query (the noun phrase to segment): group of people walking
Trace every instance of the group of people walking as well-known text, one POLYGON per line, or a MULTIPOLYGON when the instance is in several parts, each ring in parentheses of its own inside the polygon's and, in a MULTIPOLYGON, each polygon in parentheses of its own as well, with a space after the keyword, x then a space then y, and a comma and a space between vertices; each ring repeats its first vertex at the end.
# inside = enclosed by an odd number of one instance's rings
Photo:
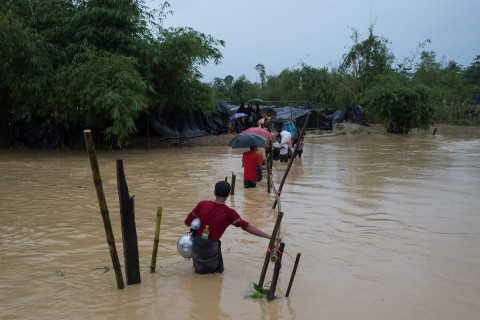
MULTIPOLYGON (((225 202, 229 195, 231 186, 227 181, 218 181, 215 185, 214 192, 215 200, 208 200, 200 201, 184 220, 185 226, 190 226, 193 220, 200 219, 200 228, 191 231, 193 235, 192 248, 192 254, 194 271, 199 274, 219 272, 224 272, 224 267, 220 239, 228 226, 233 225, 240 228, 256 236, 270 239, 270 235, 248 223, 233 209, 227 206, 225 202)), ((288 162, 293 155, 294 146, 298 143, 297 152, 298 158, 302 157, 304 142, 304 135, 299 136, 293 123, 285 123, 279 133, 273 133, 273 119, 271 112, 269 110, 263 118, 258 104, 255 111, 250 103, 246 109, 242 103, 237 112, 247 114, 245 121, 237 120, 235 127, 237 134, 252 126, 263 127, 274 134, 271 147, 268 139, 263 146, 252 146, 242 154, 243 180, 244 188, 255 188, 262 177, 262 170, 266 168, 268 155, 272 151, 272 158, 281 162, 288 162)), ((276 236, 277 240, 281 241, 281 237, 276 236)))
POLYGON ((243 101, 237 111, 237 113, 243 113, 247 115, 247 117, 245 118, 240 119, 243 126, 243 129, 245 129, 256 126, 258 121, 262 118, 261 112, 259 103, 256 105, 255 110, 251 103, 250 102, 246 108, 245 107, 243 101))

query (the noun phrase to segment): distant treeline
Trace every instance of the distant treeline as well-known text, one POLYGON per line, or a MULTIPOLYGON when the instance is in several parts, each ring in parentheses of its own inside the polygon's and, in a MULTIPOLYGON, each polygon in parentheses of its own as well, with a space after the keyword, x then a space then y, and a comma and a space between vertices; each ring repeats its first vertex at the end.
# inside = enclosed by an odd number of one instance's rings
MULTIPOLYGON (((299 68, 285 69, 278 75, 267 75, 264 64, 256 65, 261 81, 252 83, 243 76, 235 79, 231 76, 216 79, 211 83, 203 83, 200 67, 221 61, 224 42, 189 28, 170 28, 164 26, 165 18, 172 13, 166 1, 157 12, 148 10, 142 0, 18 0, 1 2, 0 17, 0 134, 4 142, 6 137, 18 136, 19 127, 13 127, 11 123, 26 123, 33 120, 40 130, 61 131, 59 144, 69 147, 82 144, 82 129, 90 128, 104 139, 115 139, 120 145, 136 131, 135 121, 153 112, 162 114, 166 117, 181 117, 184 113, 201 110, 212 113, 217 99, 238 103, 257 97, 267 101, 294 101, 315 102, 318 108, 345 108, 349 105, 361 104, 368 118, 384 124, 390 132, 407 132, 412 128, 425 128, 433 121, 452 122, 460 118, 454 116, 467 108, 475 95, 480 95, 480 55, 466 68, 453 61, 437 61, 436 53, 425 49, 429 41, 420 44, 416 54, 400 64, 394 65, 394 56, 387 40, 374 34, 372 26, 365 40, 353 29, 351 49, 344 54, 338 67, 314 68, 302 63, 299 68)), ((476 115, 476 108, 470 114, 476 115)))

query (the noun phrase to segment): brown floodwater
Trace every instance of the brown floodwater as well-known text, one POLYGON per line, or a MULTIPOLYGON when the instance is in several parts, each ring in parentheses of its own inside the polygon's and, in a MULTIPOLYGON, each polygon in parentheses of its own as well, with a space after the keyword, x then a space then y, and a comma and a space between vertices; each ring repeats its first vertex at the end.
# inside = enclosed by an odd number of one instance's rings
MULTIPOLYGON (((193 273, 191 261, 183 259, 176 251, 176 240, 188 230, 183 224, 184 217, 200 200, 213 198, 213 184, 236 172, 237 180, 235 194, 226 201, 252 224, 268 232, 273 229, 277 212, 271 209, 273 197, 267 193, 265 179, 254 189, 244 189, 242 183, 241 150, 222 146, 175 148, 148 150, 97 151, 102 180, 121 264, 124 265, 116 176, 116 160, 122 158, 130 194, 135 196, 135 210, 142 283, 118 290, 94 186, 87 151, 76 151, 0 150, 0 319, 368 319, 478 319, 480 314, 480 129, 443 126, 435 135, 419 133, 408 136, 373 134, 331 136, 308 134, 303 157, 294 161, 281 196, 281 209, 284 213, 281 230, 286 247, 275 299, 271 302, 246 298, 260 277, 268 240, 255 237, 234 227, 228 228, 222 240, 225 269, 223 274, 197 275, 193 273), (149 273, 158 206, 163 209, 156 273, 149 273), (289 297, 285 297, 296 254, 302 254, 289 297)), ((278 186, 287 165, 276 161, 274 165, 274 183, 278 186)), ((273 264, 269 265, 265 283, 271 281, 273 264)))

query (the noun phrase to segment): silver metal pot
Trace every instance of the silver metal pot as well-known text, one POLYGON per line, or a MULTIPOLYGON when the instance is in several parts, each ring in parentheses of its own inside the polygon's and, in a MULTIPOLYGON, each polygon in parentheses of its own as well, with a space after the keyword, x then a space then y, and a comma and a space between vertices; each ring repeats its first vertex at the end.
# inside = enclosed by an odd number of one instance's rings
POLYGON ((183 257, 187 259, 191 259, 192 255, 193 237, 191 232, 189 232, 179 238, 177 242, 177 250, 179 254, 183 257))

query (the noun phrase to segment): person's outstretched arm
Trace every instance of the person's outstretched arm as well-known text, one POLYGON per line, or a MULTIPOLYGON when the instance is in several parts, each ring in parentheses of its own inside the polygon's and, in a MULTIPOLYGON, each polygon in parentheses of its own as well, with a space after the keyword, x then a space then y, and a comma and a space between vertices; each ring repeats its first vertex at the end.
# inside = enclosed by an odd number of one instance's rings
MULTIPOLYGON (((250 233, 259 237, 261 237, 265 238, 270 239, 271 235, 270 235, 259 229, 249 224, 247 228, 244 230, 250 233)), ((281 238, 277 236, 276 239, 280 241, 281 241, 281 238)))

